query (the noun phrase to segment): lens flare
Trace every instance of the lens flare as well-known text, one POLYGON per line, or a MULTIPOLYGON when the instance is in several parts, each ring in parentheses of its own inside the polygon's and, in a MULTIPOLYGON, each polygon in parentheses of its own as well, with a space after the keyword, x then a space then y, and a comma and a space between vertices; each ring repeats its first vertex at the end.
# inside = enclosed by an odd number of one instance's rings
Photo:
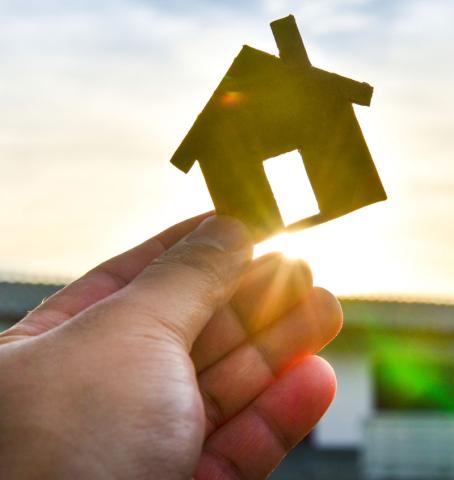
POLYGON ((230 91, 222 95, 220 99, 221 104, 225 107, 232 107, 237 106, 243 103, 246 97, 243 92, 235 91, 230 91))

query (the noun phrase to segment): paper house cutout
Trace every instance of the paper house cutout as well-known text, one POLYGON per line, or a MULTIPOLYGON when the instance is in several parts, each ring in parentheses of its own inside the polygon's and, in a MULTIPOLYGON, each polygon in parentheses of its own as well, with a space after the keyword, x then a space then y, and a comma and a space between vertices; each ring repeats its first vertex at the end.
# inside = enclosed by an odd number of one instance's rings
POLYGON ((373 89, 370 85, 313 67, 310 62, 293 15, 272 23, 271 27, 280 52, 280 58, 247 46, 243 48, 170 161, 184 172, 188 172, 197 159, 208 185, 217 213, 237 217, 249 226, 257 242, 285 229, 290 230, 312 226, 338 217, 370 204, 385 200, 386 195, 351 104, 370 106, 373 89), (285 228, 276 202, 264 170, 264 160, 299 149, 320 210, 319 214, 302 220, 285 228))

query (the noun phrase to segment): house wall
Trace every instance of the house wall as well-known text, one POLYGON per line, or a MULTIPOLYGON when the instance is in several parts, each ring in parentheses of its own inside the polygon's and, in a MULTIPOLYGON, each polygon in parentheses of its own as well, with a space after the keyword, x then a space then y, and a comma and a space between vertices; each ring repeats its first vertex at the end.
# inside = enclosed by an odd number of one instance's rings
POLYGON ((332 352, 322 355, 332 364, 336 372, 338 382, 337 395, 331 407, 314 432, 314 445, 321 448, 357 448, 361 445, 364 435, 364 421, 373 414, 374 407, 373 386, 373 380, 370 370, 370 363, 366 353, 332 352))

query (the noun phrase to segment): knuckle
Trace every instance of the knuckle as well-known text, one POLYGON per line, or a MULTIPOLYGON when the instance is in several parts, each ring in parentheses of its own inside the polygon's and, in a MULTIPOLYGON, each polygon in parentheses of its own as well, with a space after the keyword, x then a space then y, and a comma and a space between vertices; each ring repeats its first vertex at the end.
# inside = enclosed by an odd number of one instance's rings
POLYGON ((170 250, 154 261, 150 266, 156 268, 166 268, 179 270, 187 272, 189 276, 193 278, 196 274, 198 282, 216 287, 225 283, 228 279, 228 266, 223 258, 223 254, 209 247, 201 246, 191 246, 184 244, 179 249, 170 250))

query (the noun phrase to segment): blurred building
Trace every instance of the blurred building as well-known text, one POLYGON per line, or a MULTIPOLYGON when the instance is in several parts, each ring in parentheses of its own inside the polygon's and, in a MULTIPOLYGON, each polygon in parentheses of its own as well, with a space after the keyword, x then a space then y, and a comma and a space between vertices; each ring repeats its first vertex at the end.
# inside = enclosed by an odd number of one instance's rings
POLYGON ((338 449, 354 449, 360 452, 360 470, 366 479, 393 479, 398 478, 417 479, 454 478, 454 456, 451 448, 454 443, 454 305, 445 305, 383 301, 343 300, 345 327, 343 333, 326 351, 324 356, 334 365, 338 378, 338 393, 335 403, 315 432, 314 444, 319 448, 338 449))
MULTIPOLYGON (((454 444, 454 305, 358 299, 343 299, 342 303, 345 317, 344 331, 322 354, 334 365, 338 379, 338 393, 333 406, 307 441, 293 452, 271 477, 275 480, 289 480, 305 478, 312 480, 349 480, 362 479, 366 480, 405 479, 409 480, 454 479, 454 456, 451 449, 454 444)), ((0 282, 0 331, 15 323, 44 299, 59 289, 60 285, 0 282)))
POLYGON ((64 286, 58 284, 13 282, 0 281, 0 331, 8 328, 25 316, 27 312, 39 305, 42 301, 63 287, 64 286))
POLYGON ((454 479, 454 457, 452 449, 454 442, 454 305, 358 299, 342 299, 345 320, 343 332, 322 354, 334 366, 338 380, 338 391, 334 403, 308 441, 292 453, 273 476, 273 480, 289 480, 307 478, 314 480, 352 480, 356 479, 373 480, 417 480, 454 479))

